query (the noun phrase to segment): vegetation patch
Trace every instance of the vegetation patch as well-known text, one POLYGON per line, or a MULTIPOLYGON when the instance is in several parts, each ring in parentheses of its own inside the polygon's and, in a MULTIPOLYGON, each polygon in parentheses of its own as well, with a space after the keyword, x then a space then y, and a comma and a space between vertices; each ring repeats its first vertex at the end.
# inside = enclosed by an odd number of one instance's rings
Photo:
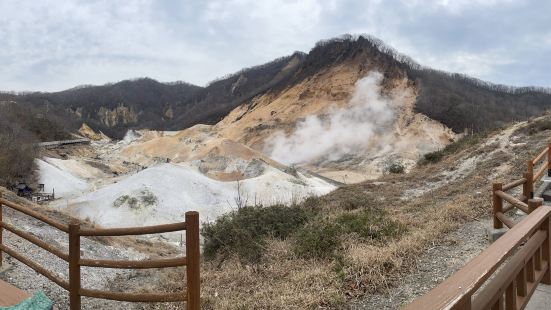
POLYGON ((520 128, 515 131, 514 134, 515 135, 523 134, 532 135, 548 130, 551 130, 551 118, 549 117, 546 117, 534 120, 530 120, 527 125, 520 128))
POLYGON ((387 173, 396 174, 401 174, 405 172, 405 167, 401 161, 400 160, 392 159, 393 158, 386 160, 383 164, 383 170, 384 174, 389 174, 387 173))
POLYGON ((474 134, 465 136, 450 144, 443 148, 443 149, 425 154, 423 158, 419 163, 422 164, 435 163, 440 161, 444 158, 451 155, 455 154, 461 151, 477 144, 487 135, 481 134, 474 134))
POLYGON ((213 260, 217 258, 224 260, 233 255, 237 255, 243 262, 252 263, 258 263, 262 257, 267 238, 285 239, 299 227, 303 225, 311 216, 311 212, 303 208, 296 206, 289 207, 282 205, 268 206, 270 207, 256 206, 247 206, 220 217, 213 223, 204 224, 201 233, 204 238, 204 257, 208 260, 213 260))
POLYGON ((304 258, 328 258, 332 256, 339 244, 340 231, 338 226, 327 221, 320 221, 311 223, 305 226, 297 232, 294 238, 293 251, 297 256, 304 258))
POLYGON ((128 195, 123 195, 116 199, 113 203, 113 207, 118 208, 125 206, 135 211, 140 211, 144 209, 150 208, 157 205, 158 199, 152 192, 147 189, 143 189, 136 197, 128 195))
POLYGON ((366 208, 356 212, 346 212, 341 214, 332 220, 322 220, 310 223, 298 230, 294 237, 293 250, 296 255, 303 258, 312 258, 316 259, 323 258, 334 257, 334 251, 343 244, 341 241, 345 235, 352 235, 365 242, 375 243, 398 237, 406 230, 404 225, 390 218, 387 212, 379 208, 366 208))

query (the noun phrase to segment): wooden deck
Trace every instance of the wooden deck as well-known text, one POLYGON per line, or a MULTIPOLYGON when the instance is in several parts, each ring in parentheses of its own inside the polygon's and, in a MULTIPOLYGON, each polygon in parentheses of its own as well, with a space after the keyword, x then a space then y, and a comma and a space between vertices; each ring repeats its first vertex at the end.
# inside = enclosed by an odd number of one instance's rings
POLYGON ((1 280, 0 281, 0 306, 6 307, 15 305, 20 303, 31 296, 27 293, 1 280))

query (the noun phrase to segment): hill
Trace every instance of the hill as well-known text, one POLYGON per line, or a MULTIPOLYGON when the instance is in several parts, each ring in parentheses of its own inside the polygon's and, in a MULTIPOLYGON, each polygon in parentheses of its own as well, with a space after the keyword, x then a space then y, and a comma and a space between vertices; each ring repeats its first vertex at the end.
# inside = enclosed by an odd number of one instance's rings
POLYGON ((293 216, 270 207, 236 211, 204 229, 206 266, 204 271, 208 308, 265 308, 284 309, 290 305, 299 308, 366 308, 396 309, 422 294, 459 268, 468 255, 475 255, 486 245, 485 227, 490 224, 491 196, 491 183, 497 180, 508 182, 522 175, 527 161, 546 147, 551 133, 549 129, 550 115, 526 122, 515 123, 474 138, 456 142, 439 162, 418 165, 405 175, 387 175, 375 180, 342 187, 322 197, 308 199, 293 209, 293 216), (227 283, 239 283, 227 289, 211 283, 227 283), (261 253, 251 257, 250 253, 261 253))
MULTIPOLYGON (((534 88, 516 88, 492 84, 462 75, 443 72, 423 67, 387 46, 382 41, 366 35, 354 37, 347 35, 342 37, 319 42, 308 54, 298 52, 259 66, 248 68, 216 80, 205 87, 200 87, 183 82, 171 83, 162 83, 146 78, 131 80, 100 86, 83 86, 55 93, 31 93, 15 96, 15 101, 30 103, 34 106, 48 106, 64 119, 72 130, 78 129, 83 122, 115 138, 122 138, 128 129, 180 130, 198 124, 216 124, 237 106, 250 106, 262 96, 276 96, 287 89, 303 83, 323 71, 355 62, 357 73, 365 73, 367 67, 376 67, 384 76, 385 81, 406 78, 416 90, 415 110, 451 128, 458 134, 466 129, 477 132, 499 126, 509 121, 526 119, 548 109, 551 96, 548 89, 534 88)), ((336 90, 325 90, 336 94, 336 90)), ((348 92, 339 96, 350 96, 348 92)))
POLYGON ((244 69, 236 73, 214 81, 204 88, 183 82, 163 83, 147 78, 143 78, 98 86, 82 86, 56 93, 32 93, 16 96, 15 100, 37 106, 47 105, 65 118, 73 130, 78 129, 82 123, 86 123, 95 130, 103 132, 113 138, 121 139, 128 129, 138 129, 145 128, 161 130, 182 129, 199 123, 212 124, 217 122, 239 104, 266 90, 293 72, 296 63, 300 62, 302 54, 298 53, 290 56, 281 58, 260 66, 244 69))

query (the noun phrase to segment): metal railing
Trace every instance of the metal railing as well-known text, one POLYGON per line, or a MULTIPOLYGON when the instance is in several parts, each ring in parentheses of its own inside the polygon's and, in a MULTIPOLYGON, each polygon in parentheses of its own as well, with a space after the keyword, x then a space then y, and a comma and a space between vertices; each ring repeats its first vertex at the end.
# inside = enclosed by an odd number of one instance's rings
POLYGON ((71 310, 81 310, 81 296, 131 302, 186 302, 187 309, 200 310, 200 256, 199 233, 199 215, 196 211, 185 212, 185 222, 163 225, 143 227, 125 228, 97 229, 83 228, 77 223, 68 225, 57 222, 46 216, 27 207, 12 202, 2 198, 0 193, 0 267, 2 263, 2 257, 4 252, 36 271, 69 292, 69 302, 71 310), (186 256, 177 258, 148 260, 144 261, 88 259, 81 257, 80 241, 82 237, 139 235, 167 233, 184 230, 186 234, 186 256), (129 293, 102 291, 83 288, 81 284, 81 267, 133 269, 166 268, 186 266, 186 285, 187 291, 172 293, 129 293), (4 221, 2 217, 2 206, 4 206, 32 217, 68 234, 69 238, 69 253, 67 254, 34 236, 4 221), (52 273, 43 267, 10 248, 2 242, 2 233, 4 229, 16 235, 49 252, 68 263, 69 276, 67 281, 52 273))

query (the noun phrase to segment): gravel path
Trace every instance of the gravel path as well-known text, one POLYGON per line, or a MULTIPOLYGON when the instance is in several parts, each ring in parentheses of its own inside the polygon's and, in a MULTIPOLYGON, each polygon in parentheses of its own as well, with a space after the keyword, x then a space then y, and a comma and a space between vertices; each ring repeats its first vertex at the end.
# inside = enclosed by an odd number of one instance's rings
POLYGON ((370 295, 363 300, 352 303, 348 308, 353 309, 397 309, 432 289, 462 267, 469 261, 483 251, 489 244, 487 237, 487 229, 490 224, 490 219, 485 219, 464 224, 461 228, 447 236, 443 241, 427 250, 419 259, 415 269, 409 274, 404 277, 400 285, 389 289, 386 293, 370 295))
MULTIPOLYGON (((44 291, 54 302, 58 309, 68 309, 68 293, 44 277, 25 265, 5 254, 4 259, 4 266, 0 272, 0 279, 10 283, 30 293, 34 293, 40 290, 44 291)), ((21 254, 51 271, 65 280, 68 276, 68 264, 64 261, 19 237, 4 230, 4 243, 21 254)), ((32 234, 67 253, 68 253, 68 236, 52 227, 4 207, 4 220, 16 227, 32 234)), ((143 260, 146 256, 130 249, 123 249, 103 244, 97 241, 81 237, 81 252, 83 257, 90 258, 124 260, 143 260)), ((131 272, 126 270, 94 268, 81 268, 82 287, 105 290, 109 281, 113 281, 118 276, 123 276, 131 272)), ((161 305, 153 305, 116 302, 90 298, 82 298, 82 309, 150 309, 161 308, 161 305)))

